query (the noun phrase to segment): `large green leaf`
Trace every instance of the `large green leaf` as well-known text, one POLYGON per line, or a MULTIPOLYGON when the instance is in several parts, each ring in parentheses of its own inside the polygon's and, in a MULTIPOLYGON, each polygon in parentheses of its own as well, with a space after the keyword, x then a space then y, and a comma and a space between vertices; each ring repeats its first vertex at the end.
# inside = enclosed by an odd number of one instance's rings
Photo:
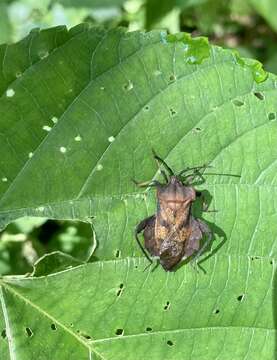
POLYGON ((199 360, 218 359, 264 359, 274 359, 275 325, 272 308, 276 303, 271 283, 274 277, 273 267, 267 259, 251 260, 245 257, 231 256, 215 256, 207 267, 208 276, 196 273, 191 267, 183 268, 178 272, 169 274, 161 270, 143 272, 146 263, 137 259, 94 263, 45 277, 26 279, 7 279, 1 282, 1 291, 0 296, 7 337, 1 340, 0 354, 2 359, 8 359, 6 344, 10 340, 10 359, 82 359, 142 360, 146 359, 167 360, 195 359, 199 360))
POLYGON ((34 33, 20 43, 0 49, 1 79, 0 119, 1 155, 1 226, 21 216, 43 216, 51 218, 93 221, 98 243, 95 255, 98 262, 44 277, 27 279, 6 277, 2 281, 1 300, 3 317, 0 321, 7 334, 0 349, 2 358, 8 358, 7 339, 11 358, 30 359, 66 358, 87 359, 90 350, 92 359, 198 359, 204 360, 225 359, 272 359, 274 355, 276 291, 273 286, 274 265, 277 249, 276 207, 277 133, 277 79, 272 74, 267 77, 257 62, 241 59, 232 52, 208 45, 205 39, 192 40, 185 35, 169 36, 159 32, 141 33, 127 33, 123 30, 108 31, 80 26, 67 32, 63 27, 34 33), (207 163, 213 166, 213 173, 240 174, 241 178, 216 175, 207 177, 206 183, 201 185, 210 201, 210 208, 219 210, 204 216, 215 233, 212 255, 202 264, 207 274, 196 272, 188 266, 183 266, 174 273, 167 274, 161 269, 143 271, 146 265, 133 239, 133 230, 136 223, 155 211, 155 194, 151 191, 138 190, 130 179, 147 180, 158 174, 151 154, 152 147, 177 170, 192 165, 207 163), (118 329, 124 329, 124 336, 117 335, 118 329))

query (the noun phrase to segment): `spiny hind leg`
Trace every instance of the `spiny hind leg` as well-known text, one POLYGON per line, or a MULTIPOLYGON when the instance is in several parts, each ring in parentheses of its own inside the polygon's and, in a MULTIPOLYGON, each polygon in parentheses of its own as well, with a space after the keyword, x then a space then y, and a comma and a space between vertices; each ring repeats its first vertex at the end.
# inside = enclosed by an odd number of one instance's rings
POLYGON ((152 227, 153 229, 153 224, 155 220, 155 215, 153 215, 143 220, 136 226, 135 231, 135 237, 138 244, 141 250, 150 263, 152 263, 152 260, 142 244, 141 243, 138 235, 143 231, 144 231, 144 235, 145 245, 146 249, 152 254, 150 245, 149 247, 148 245, 149 239, 148 233, 151 232, 152 227))

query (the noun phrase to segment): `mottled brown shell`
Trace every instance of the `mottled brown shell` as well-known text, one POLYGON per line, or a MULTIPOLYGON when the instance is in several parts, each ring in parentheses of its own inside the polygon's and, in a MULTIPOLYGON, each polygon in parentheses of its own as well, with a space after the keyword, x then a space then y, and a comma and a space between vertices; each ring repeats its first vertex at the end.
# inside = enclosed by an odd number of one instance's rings
POLYGON ((143 227, 141 222, 138 227, 138 232, 144 230, 143 235, 144 235, 145 247, 152 256, 159 257, 161 264, 166 271, 172 270, 181 260, 190 256, 200 251, 200 241, 205 233, 210 236, 210 229, 200 220, 194 218, 191 214, 191 207, 196 198, 196 193, 193 187, 185 186, 182 183, 176 176, 172 176, 167 185, 157 185, 157 213, 151 217, 144 220, 143 227))

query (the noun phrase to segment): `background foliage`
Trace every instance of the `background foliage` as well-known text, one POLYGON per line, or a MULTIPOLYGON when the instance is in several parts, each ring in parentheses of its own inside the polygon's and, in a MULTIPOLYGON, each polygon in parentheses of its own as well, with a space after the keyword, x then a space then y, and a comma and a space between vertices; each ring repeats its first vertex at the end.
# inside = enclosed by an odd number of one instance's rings
POLYGON ((1 153, 6 155, 1 161, 1 207, 0 274, 5 275, 29 274, 34 278, 6 277, 1 283, 0 358, 37 358, 42 350, 40 339, 44 338, 44 359, 53 354, 58 359, 74 356, 79 359, 121 359, 123 353, 127 359, 145 359, 145 352, 154 359, 230 359, 230 352, 235 359, 273 359, 275 351, 276 313, 275 307, 276 209, 276 76, 265 72, 260 63, 242 58, 234 52, 209 45, 205 39, 192 40, 188 37, 168 36, 163 31, 126 33, 117 27, 124 25, 130 30, 163 28, 172 33, 182 30, 197 35, 208 35, 213 44, 236 49, 245 56, 260 59, 269 71, 276 72, 276 5, 274 1, 208 1, 202 0, 150 1, 72 1, 0 1, 0 42, 13 42, 22 38, 33 28, 64 24, 70 27, 83 21, 96 25, 101 24, 111 30, 80 25, 68 31, 63 26, 41 31, 35 30, 18 44, 0 46, 1 73, 0 82, 1 153), (242 177, 209 176, 204 184, 198 184, 217 213, 201 214, 199 203, 193 211, 209 223, 215 234, 210 258, 202 263, 207 275, 197 273, 187 265, 168 275, 160 268, 143 272, 146 265, 133 240, 133 228, 138 221, 155 211, 154 192, 135 189, 130 177, 146 180, 158 175, 151 154, 152 146, 178 171, 186 165, 212 164, 217 173, 238 174, 242 177), (59 219, 79 220, 74 222, 59 219))

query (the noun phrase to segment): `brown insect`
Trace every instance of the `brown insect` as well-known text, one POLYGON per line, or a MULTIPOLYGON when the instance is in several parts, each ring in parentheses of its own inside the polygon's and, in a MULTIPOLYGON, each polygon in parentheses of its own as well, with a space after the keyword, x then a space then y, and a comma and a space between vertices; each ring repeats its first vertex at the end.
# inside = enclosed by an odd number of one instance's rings
POLYGON ((158 156, 153 152, 159 167, 163 166, 166 171, 160 170, 165 181, 165 185, 155 180, 150 182, 140 183, 135 182, 138 186, 145 187, 153 186, 157 188, 157 213, 143 220, 136 226, 135 233, 136 239, 142 251, 150 262, 153 262, 149 254, 154 257, 158 258, 161 265, 167 271, 172 271, 176 265, 186 258, 193 257, 193 261, 197 260, 210 243, 212 238, 212 233, 208 226, 201 220, 194 217, 191 212, 193 203, 197 196, 201 196, 201 192, 195 190, 192 185, 196 180, 203 179, 203 173, 207 167, 206 165, 192 168, 186 168, 176 175, 168 165, 158 156), (143 232, 145 247, 140 243, 138 234, 143 232), (206 234, 206 240, 201 247, 201 240, 206 234))

